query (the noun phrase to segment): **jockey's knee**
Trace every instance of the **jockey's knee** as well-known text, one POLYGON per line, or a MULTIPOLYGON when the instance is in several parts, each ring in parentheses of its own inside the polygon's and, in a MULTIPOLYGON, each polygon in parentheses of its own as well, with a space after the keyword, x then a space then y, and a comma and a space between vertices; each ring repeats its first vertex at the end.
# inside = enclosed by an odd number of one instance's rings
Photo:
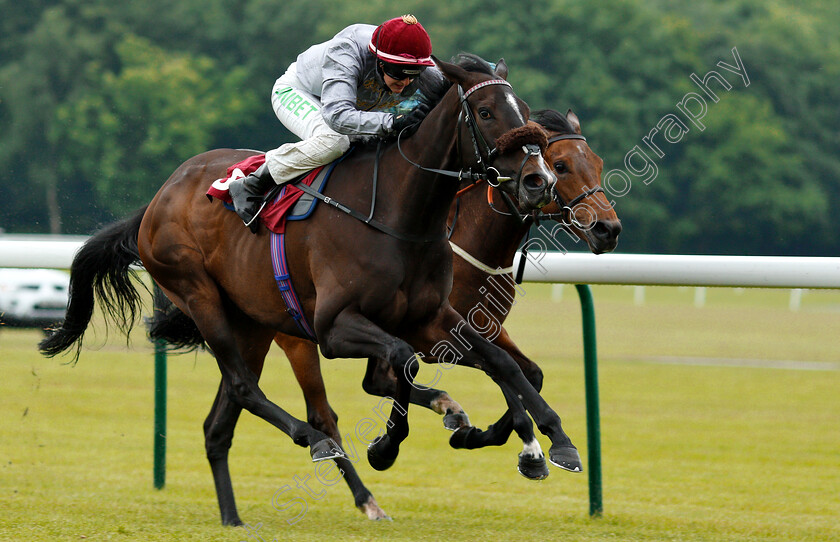
POLYGON ((313 154, 317 154, 317 160, 326 163, 331 162, 341 157, 350 147, 350 140, 348 136, 332 132, 330 133, 324 133, 313 136, 310 140, 313 154))

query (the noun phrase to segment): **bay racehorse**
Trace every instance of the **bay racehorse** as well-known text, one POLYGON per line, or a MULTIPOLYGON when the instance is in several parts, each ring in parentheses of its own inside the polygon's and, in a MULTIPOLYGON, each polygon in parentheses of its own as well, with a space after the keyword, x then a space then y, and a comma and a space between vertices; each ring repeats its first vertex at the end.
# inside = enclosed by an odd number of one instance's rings
MULTIPOLYGON (((543 376, 539 367, 519 349, 502 326, 513 305, 517 287, 512 279, 514 254, 533 221, 533 216, 515 217, 491 187, 482 181, 469 181, 459 190, 448 219, 450 243, 456 254, 453 264, 453 289, 449 298, 450 304, 487 338, 510 354, 537 392, 542 388, 543 376)), ((570 244, 577 241, 558 229, 569 229, 596 254, 613 251, 622 226, 616 214, 604 196, 600 183, 603 161, 589 146, 582 135, 579 120, 571 110, 565 114, 545 109, 531 115, 546 131, 548 143, 543 155, 557 177, 552 204, 542 207, 540 218, 552 220, 544 230, 558 243, 570 244)), ((274 340, 284 351, 303 392, 309 423, 341 443, 341 437, 337 425, 337 416, 329 405, 321 373, 317 346, 310 341, 279 333, 274 340)), ((444 426, 456 432, 450 441, 455 448, 475 448, 506 443, 512 430, 511 416, 507 414, 485 432, 471 427, 464 411, 445 391, 415 384, 411 391, 411 402, 444 415, 444 426)), ((193 323, 164 298, 159 300, 150 331, 152 338, 161 339, 185 349, 192 349, 205 343, 193 323)), ((391 398, 396 392, 397 380, 387 360, 370 357, 363 384, 365 392, 391 398)), ((518 472, 531 479, 544 479, 548 473, 543 454, 536 443, 527 442, 519 460, 518 472)), ((371 507, 365 508, 369 494, 350 463, 344 476, 358 506, 371 517, 371 507)), ((208 439, 208 453, 215 444, 208 439)), ((234 419, 228 433, 233 433, 234 419)))
MULTIPOLYGON (((607 200, 600 183, 603 161, 589 146, 581 132, 579 119, 570 109, 565 116, 551 109, 534 112, 533 120, 541 124, 548 136, 548 145, 543 155, 557 177, 552 203, 541 208, 541 212, 519 217, 509 211, 489 185, 471 184, 461 190, 450 214, 450 242, 456 255, 453 264, 454 287, 450 297, 450 304, 487 338, 510 354, 538 392, 542 388, 543 376, 539 367, 518 348, 502 325, 515 302, 515 295, 521 289, 512 278, 516 272, 512 265, 516 251, 534 221, 542 221, 538 229, 550 242, 534 239, 533 245, 551 250, 566 250, 578 241, 566 232, 570 232, 585 242, 592 253, 599 254, 615 250, 621 224, 612 206, 607 200)), ((444 415, 444 425, 455 432, 449 442, 455 448, 476 448, 505 444, 512 430, 510 412, 484 432, 468 424, 460 406, 441 390, 414 386, 410 401, 444 415)), ((362 387, 372 395, 391 396, 396 382, 392 370, 381 360, 370 359, 362 387)), ((538 479, 546 477, 549 471, 528 453, 520 455, 519 471, 527 477, 538 479)))
MULTIPOLYGON (((524 440, 534 440, 530 415, 552 443, 548 458, 555 464, 581 463, 578 452, 562 429, 560 419, 530 384, 512 358, 471 328, 447 301, 452 285, 452 254, 445 236, 447 216, 459 185, 451 179, 472 176, 472 170, 502 185, 524 211, 539 208, 550 200, 555 176, 547 169, 537 146, 546 140, 527 125, 529 110, 504 79, 478 57, 464 57, 458 64, 436 61, 452 85, 414 134, 401 144, 352 153, 335 170, 326 195, 349 208, 367 208, 374 196, 378 202, 372 221, 363 224, 333 205, 319 205, 308 221, 287 225, 286 234, 289 271, 301 307, 326 358, 384 358, 393 366, 397 387, 387 431, 368 447, 368 461, 378 471, 391 467, 408 432, 407 417, 416 352, 430 352, 445 361, 456 358, 485 371, 499 386, 512 413, 514 431, 524 440), (376 173, 380 184, 376 195, 363 181, 376 173)), ((175 171, 144 210, 93 235, 78 252, 71 268, 71 296, 64 325, 39 345, 44 355, 55 355, 76 345, 77 355, 92 312, 95 292, 121 324, 130 324, 138 309, 138 295, 131 280, 131 266, 140 261, 170 300, 194 322, 216 358, 222 379, 206 429, 218 455, 210 458, 224 524, 241 524, 227 482, 228 429, 244 408, 282 430, 299 446, 309 447, 312 460, 347 459, 336 442, 267 399, 258 385, 258 372, 276 332, 304 336, 277 289, 269 257, 268 233, 264 228, 255 236, 242 226, 237 216, 205 198, 212 181, 224 177, 227 167, 254 153, 223 149, 204 153, 185 162, 175 171)), ((507 71, 501 61, 497 71, 507 71)))

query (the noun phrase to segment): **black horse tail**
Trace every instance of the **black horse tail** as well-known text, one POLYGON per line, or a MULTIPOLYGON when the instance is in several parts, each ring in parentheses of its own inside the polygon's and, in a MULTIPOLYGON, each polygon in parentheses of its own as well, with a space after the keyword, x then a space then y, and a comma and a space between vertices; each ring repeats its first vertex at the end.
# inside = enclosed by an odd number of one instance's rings
POLYGON ((86 241, 76 254, 72 262, 68 306, 63 324, 39 344, 39 350, 44 356, 52 357, 67 350, 75 344, 76 349, 73 361, 77 361, 81 351, 83 336, 90 322, 94 308, 94 296, 98 297, 102 310, 115 321, 120 331, 127 335, 137 319, 142 305, 141 297, 134 285, 140 281, 134 280, 136 272, 130 267, 141 264, 138 249, 138 237, 141 221, 146 210, 145 206, 129 218, 105 227, 86 241))
POLYGON ((175 353, 184 353, 196 350, 198 348, 208 348, 194 321, 167 298, 160 289, 155 289, 154 298, 154 311, 152 317, 146 319, 149 338, 153 340, 162 340, 169 345, 167 351, 175 353))

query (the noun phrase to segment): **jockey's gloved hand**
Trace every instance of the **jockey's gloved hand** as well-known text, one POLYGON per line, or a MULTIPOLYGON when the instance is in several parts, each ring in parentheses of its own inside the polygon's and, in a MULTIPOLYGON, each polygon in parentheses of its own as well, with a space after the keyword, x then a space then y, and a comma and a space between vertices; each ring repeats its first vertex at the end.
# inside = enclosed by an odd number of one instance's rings
POLYGON ((395 134, 398 134, 404 130, 403 137, 410 135, 416 130, 422 120, 427 116, 431 109, 430 105, 422 101, 420 104, 407 114, 396 115, 393 122, 392 129, 395 134))

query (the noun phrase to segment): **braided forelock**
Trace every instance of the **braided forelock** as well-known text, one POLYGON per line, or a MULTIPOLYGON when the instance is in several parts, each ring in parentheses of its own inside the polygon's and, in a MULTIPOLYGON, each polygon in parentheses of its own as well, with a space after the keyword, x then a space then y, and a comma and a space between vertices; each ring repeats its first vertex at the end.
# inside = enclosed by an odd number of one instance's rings
POLYGON ((525 145, 532 144, 538 145, 542 152, 547 146, 547 136, 541 127, 537 123, 529 122, 527 125, 512 129, 501 136, 496 141, 496 146, 497 152, 501 155, 513 149, 520 148, 525 145))

